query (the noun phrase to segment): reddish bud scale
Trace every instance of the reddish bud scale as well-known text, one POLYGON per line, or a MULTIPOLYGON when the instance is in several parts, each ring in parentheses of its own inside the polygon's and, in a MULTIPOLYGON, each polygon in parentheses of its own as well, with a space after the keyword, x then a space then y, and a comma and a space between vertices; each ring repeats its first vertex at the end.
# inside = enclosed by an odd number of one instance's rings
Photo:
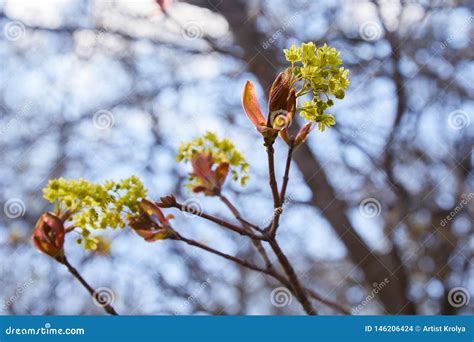
POLYGON ((51 213, 43 213, 38 220, 33 233, 32 240, 38 250, 52 257, 60 257, 63 253, 65 234, 63 222, 59 217, 51 213))
POLYGON ((305 142, 307 138, 313 127, 312 123, 308 123, 302 127, 297 134, 295 138, 295 146, 300 145, 305 142))
POLYGON ((287 71, 280 73, 272 84, 269 95, 269 112, 271 113, 275 111, 283 110, 288 111, 289 107, 289 99, 290 93, 292 86, 292 76, 288 69, 287 71))

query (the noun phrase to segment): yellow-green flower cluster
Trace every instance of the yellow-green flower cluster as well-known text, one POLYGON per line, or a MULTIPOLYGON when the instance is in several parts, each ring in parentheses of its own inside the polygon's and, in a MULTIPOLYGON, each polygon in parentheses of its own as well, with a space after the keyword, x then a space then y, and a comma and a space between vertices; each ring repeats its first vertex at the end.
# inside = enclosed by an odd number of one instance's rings
POLYGON ((75 180, 67 180, 62 178, 50 180, 48 184, 43 190, 44 198, 51 202, 56 204, 56 208, 58 212, 68 212, 68 222, 71 222, 73 227, 80 229, 82 237, 78 239, 78 243, 83 243, 85 250, 96 249, 98 240, 90 235, 91 229, 122 228, 125 226, 125 217, 139 215, 139 209, 138 204, 141 199, 145 198, 147 191, 137 177, 133 176, 118 182, 110 181, 106 181, 104 185, 96 184, 87 181, 83 179, 75 180))
POLYGON ((325 44, 321 47, 317 48, 315 44, 311 42, 309 43, 302 43, 300 47, 293 45, 288 49, 284 50, 286 60, 291 63, 290 69, 295 77, 296 81, 301 81, 302 84, 297 93, 297 97, 310 94, 314 97, 309 101, 304 101, 299 109, 302 117, 309 121, 316 121, 321 131, 336 123, 333 116, 325 112, 327 108, 331 107, 334 103, 331 97, 342 99, 349 84, 348 71, 341 66, 342 62, 340 54, 336 49, 325 44))
MULTIPOLYGON (((177 162, 186 161, 191 161, 196 154, 201 153, 211 153, 213 162, 217 164, 224 162, 229 164, 232 177, 233 180, 239 182, 243 187, 247 182, 249 177, 248 175, 249 165, 242 153, 237 150, 232 142, 228 138, 219 139, 215 133, 207 131, 204 135, 189 142, 183 143, 179 146, 177 157, 177 162)), ((194 177, 190 175, 189 186, 193 186, 194 177)))

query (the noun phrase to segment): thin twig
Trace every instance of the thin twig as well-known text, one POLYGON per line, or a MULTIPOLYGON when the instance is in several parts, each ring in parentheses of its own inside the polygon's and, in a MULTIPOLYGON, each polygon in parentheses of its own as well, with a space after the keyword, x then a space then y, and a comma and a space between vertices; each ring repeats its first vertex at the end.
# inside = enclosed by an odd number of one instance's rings
MULTIPOLYGON (((72 266, 69 262, 65 256, 59 258, 55 258, 58 262, 64 265, 68 270, 81 284, 84 288, 88 291, 92 298, 97 300, 100 298, 97 298, 98 294, 94 289, 92 286, 90 286, 77 270, 77 269, 72 266)), ((105 304, 100 306, 109 314, 112 315, 118 315, 118 314, 115 310, 110 304, 106 303, 105 304)))
POLYGON ((308 295, 313 298, 325 304, 330 307, 334 308, 342 312, 347 315, 351 315, 351 313, 350 309, 343 305, 337 302, 323 297, 314 291, 310 289, 306 288, 304 288, 308 295))
POLYGON ((294 152, 294 146, 290 145, 288 149, 287 159, 286 162, 285 171, 283 179, 282 186, 280 194, 280 204, 281 202, 283 206, 285 202, 285 200, 287 187, 289 180, 289 174, 291 165, 293 150, 294 152))
POLYGON ((266 148, 268 162, 269 172, 269 183, 272 193, 274 205, 274 209, 276 209, 280 207, 280 199, 278 191, 278 187, 275 174, 274 157, 274 149, 273 147, 274 141, 267 139, 265 139, 265 141, 264 145, 266 148))
MULTIPOLYGON (((287 276, 295 295, 302 305, 307 314, 311 315, 315 315, 316 313, 315 309, 313 308, 306 295, 291 264, 283 252, 275 239, 275 235, 282 209, 281 206, 280 196, 276 179, 275 174, 273 140, 265 139, 264 145, 266 148, 268 160, 269 174, 269 183, 272 193, 274 204, 274 216, 269 228, 269 235, 270 239, 268 241, 272 249, 276 255, 284 271, 287 276)), ((287 165, 291 160, 291 154, 290 156, 290 161, 287 161, 287 165)), ((286 185, 285 187, 285 193, 286 191, 286 185)))
POLYGON ((295 295, 302 305, 307 314, 312 315, 316 314, 315 310, 308 299, 306 294, 298 279, 297 275, 288 259, 281 249, 279 245, 275 239, 271 238, 269 242, 282 267, 286 274, 295 294, 295 295))
POLYGON ((178 233, 174 231, 173 239, 187 243, 187 244, 207 251, 213 254, 215 254, 240 265, 256 271, 262 271, 263 269, 250 263, 245 260, 226 254, 206 245, 194 240, 184 237, 178 233))
POLYGON ((246 220, 241 217, 236 217, 242 224, 247 225, 259 232, 263 234, 265 230, 256 225, 246 220))
MULTIPOLYGON (((252 270, 266 274, 274 278, 293 292, 294 292, 290 283, 287 279, 275 271, 261 268, 247 261, 230 255, 217 250, 213 248, 206 245, 200 243, 194 240, 186 238, 179 234, 180 233, 175 232, 174 237, 175 240, 180 241, 208 252, 214 254, 252 270)), ((324 297, 312 290, 304 288, 308 295, 318 301, 334 309, 342 312, 342 313, 350 315, 350 310, 344 306, 336 302, 324 297)))
POLYGON ((269 232, 269 236, 275 237, 277 230, 279 226, 279 220, 284 208, 285 204, 285 200, 287 187, 289 180, 289 175, 294 147, 293 145, 289 145, 288 152, 286 163, 285 170, 283 178, 281 191, 279 197, 280 202, 281 206, 280 210, 275 210, 273 220, 269 232))
MULTIPOLYGON (((239 211, 231 202, 225 195, 219 194, 219 197, 223 203, 227 206, 237 220, 239 220, 246 231, 252 232, 251 226, 247 224, 245 220, 243 220, 239 211)), ((253 244, 262 258, 267 268, 272 269, 272 263, 268 256, 267 252, 260 241, 252 239, 253 244)))
POLYGON ((196 212, 191 208, 183 204, 176 202, 170 206, 176 208, 181 211, 190 213, 194 215, 198 216, 215 223, 228 229, 241 235, 247 236, 254 240, 267 240, 267 237, 255 234, 251 231, 248 231, 230 223, 222 219, 206 213, 202 212, 196 212))

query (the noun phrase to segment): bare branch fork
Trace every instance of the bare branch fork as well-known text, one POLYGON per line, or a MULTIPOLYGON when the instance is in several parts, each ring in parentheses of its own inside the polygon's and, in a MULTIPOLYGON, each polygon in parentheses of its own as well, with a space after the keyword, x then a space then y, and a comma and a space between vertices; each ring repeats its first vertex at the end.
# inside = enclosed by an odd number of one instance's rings
POLYGON ((279 219, 283 211, 282 205, 285 201, 294 146, 289 146, 281 190, 279 192, 275 172, 273 142, 265 139, 265 144, 267 151, 269 174, 269 183, 272 193, 274 205, 274 213, 272 221, 267 229, 262 229, 243 218, 240 212, 228 198, 219 191, 216 195, 227 207, 242 227, 235 225, 225 220, 201 211, 197 212, 173 199, 171 203, 156 203, 160 206, 172 207, 184 212, 188 212, 219 225, 226 229, 250 238, 253 244, 265 263, 265 267, 260 267, 248 261, 225 253, 194 240, 185 237, 174 230, 170 239, 183 242, 189 245, 219 256, 249 269, 269 275, 278 281, 290 290, 300 303, 307 314, 312 315, 317 314, 309 299, 311 297, 345 314, 350 314, 349 310, 340 304, 322 297, 312 290, 303 287, 290 261, 284 253, 276 239, 276 233, 279 223, 279 219), (262 243, 268 243, 285 275, 280 274, 274 267, 262 243))
MULTIPOLYGON (((174 240, 183 242, 189 245, 206 251, 212 254, 217 255, 225 259, 233 262, 243 267, 269 275, 287 287, 293 292, 290 282, 284 277, 274 270, 261 268, 247 261, 225 253, 194 240, 187 238, 176 232, 172 238, 174 240)), ((312 298, 344 314, 350 315, 350 310, 337 302, 324 297, 313 290, 304 288, 304 291, 312 298)))
POLYGON ((291 163, 291 159, 293 150, 293 145, 290 145, 286 165, 281 194, 278 190, 278 186, 276 180, 274 161, 274 153, 273 144, 274 143, 265 138, 265 144, 267 152, 269 175, 269 184, 273 195, 274 207, 274 213, 272 222, 269 231, 269 243, 280 263, 291 285, 293 292, 303 307, 306 313, 310 315, 315 315, 316 311, 312 306, 305 292, 302 287, 295 271, 285 254, 283 252, 276 240, 276 232, 279 222, 280 216, 283 210, 282 206, 289 178, 289 171, 291 163))
MULTIPOLYGON (((229 209, 232 213, 236 219, 240 221, 245 229, 247 231, 251 232, 252 230, 251 225, 247 223, 247 221, 241 218, 241 215, 237 208, 232 204, 228 198, 221 194, 220 193, 219 197, 222 201, 229 209)), ((272 268, 272 264, 261 242, 256 240, 252 239, 252 242, 255 247, 265 263, 266 267, 270 270, 272 268)))

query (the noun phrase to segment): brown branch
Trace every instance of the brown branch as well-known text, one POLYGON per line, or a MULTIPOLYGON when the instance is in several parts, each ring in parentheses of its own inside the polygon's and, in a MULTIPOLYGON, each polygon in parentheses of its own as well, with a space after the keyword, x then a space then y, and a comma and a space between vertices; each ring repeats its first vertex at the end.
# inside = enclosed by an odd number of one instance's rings
POLYGON ((284 175, 282 183, 282 188, 279 197, 281 206, 281 210, 275 210, 273 219, 269 233, 270 236, 275 237, 279 224, 279 220, 284 208, 285 204, 285 200, 287 187, 289 180, 289 175, 294 147, 293 145, 289 145, 288 152, 286 163, 284 175))
POLYGON ((236 217, 242 224, 247 225, 250 227, 263 234, 265 233, 263 229, 256 225, 246 220, 241 217, 236 217))
POLYGON ((173 240, 182 241, 190 245, 207 251, 211 253, 222 257, 226 259, 234 262, 242 266, 253 270, 261 272, 265 270, 248 262, 247 261, 230 255, 219 251, 213 248, 194 240, 184 237, 178 233, 174 232, 173 240))
POLYGON ((319 301, 334 309, 336 309, 347 315, 351 315, 351 313, 350 309, 343 305, 335 301, 323 297, 319 294, 312 290, 307 288, 304 288, 308 295, 314 299, 319 301))
POLYGON ((272 193, 274 205, 274 209, 276 209, 280 207, 280 197, 278 191, 278 187, 275 174, 274 157, 274 149, 273 147, 274 141, 267 139, 265 139, 265 141, 264 145, 266 148, 268 162, 269 172, 269 183, 272 193))
MULTIPOLYGON (((246 223, 247 221, 242 219, 241 215, 239 211, 230 201, 225 195, 219 194, 219 197, 223 203, 227 206, 237 220, 241 222, 245 230, 249 232, 253 232, 251 226, 246 223)), ((255 247, 262 258, 267 268, 270 269, 272 268, 272 263, 268 256, 266 251, 261 242, 257 240, 252 239, 252 243, 255 247)))
POLYGON ((174 203, 170 206, 176 208, 181 211, 190 213, 194 215, 199 216, 205 219, 215 223, 221 226, 239 234, 247 236, 254 240, 266 240, 268 239, 264 236, 254 234, 252 231, 248 231, 230 223, 224 220, 209 214, 202 212, 195 213, 192 209, 185 205, 177 202, 174 203))
MULTIPOLYGON (((274 270, 266 269, 261 268, 247 261, 222 252, 215 249, 191 239, 186 238, 179 234, 180 233, 175 232, 173 238, 173 239, 177 241, 181 241, 187 244, 198 248, 219 256, 225 259, 236 263, 239 265, 247 268, 270 276, 277 280, 295 294, 290 282, 284 277, 275 271, 274 270)), ((311 297, 330 307, 343 313, 350 315, 350 310, 344 306, 336 302, 329 299, 325 298, 319 294, 312 290, 304 288, 304 291, 311 297)))
POLYGON ((290 145, 288 149, 287 159, 286 162, 285 171, 282 184, 282 188, 280 194, 280 204, 281 202, 283 206, 285 202, 285 200, 287 187, 289 180, 289 175, 294 147, 295 146, 290 145))
POLYGON ((287 276, 292 288, 295 295, 302 305, 307 314, 312 315, 316 315, 316 311, 312 306, 307 297, 307 295, 300 283, 296 274, 291 264, 286 256, 281 249, 279 245, 275 239, 271 238, 269 242, 279 261, 287 276))
MULTIPOLYGON (((55 260, 64 265, 68 270, 81 284, 89 293, 93 299, 98 299, 97 297, 98 293, 94 290, 94 288, 87 283, 87 282, 81 275, 69 262, 65 256, 59 258, 55 258, 55 260)), ((111 305, 106 303, 102 306, 101 306, 108 314, 113 315, 119 315, 111 305)))
POLYGON ((259 232, 263 233, 263 229, 262 229, 256 225, 248 221, 243 218, 238 210, 230 201, 227 197, 221 194, 218 196, 229 209, 237 220, 244 226, 247 226, 256 230, 259 232))

